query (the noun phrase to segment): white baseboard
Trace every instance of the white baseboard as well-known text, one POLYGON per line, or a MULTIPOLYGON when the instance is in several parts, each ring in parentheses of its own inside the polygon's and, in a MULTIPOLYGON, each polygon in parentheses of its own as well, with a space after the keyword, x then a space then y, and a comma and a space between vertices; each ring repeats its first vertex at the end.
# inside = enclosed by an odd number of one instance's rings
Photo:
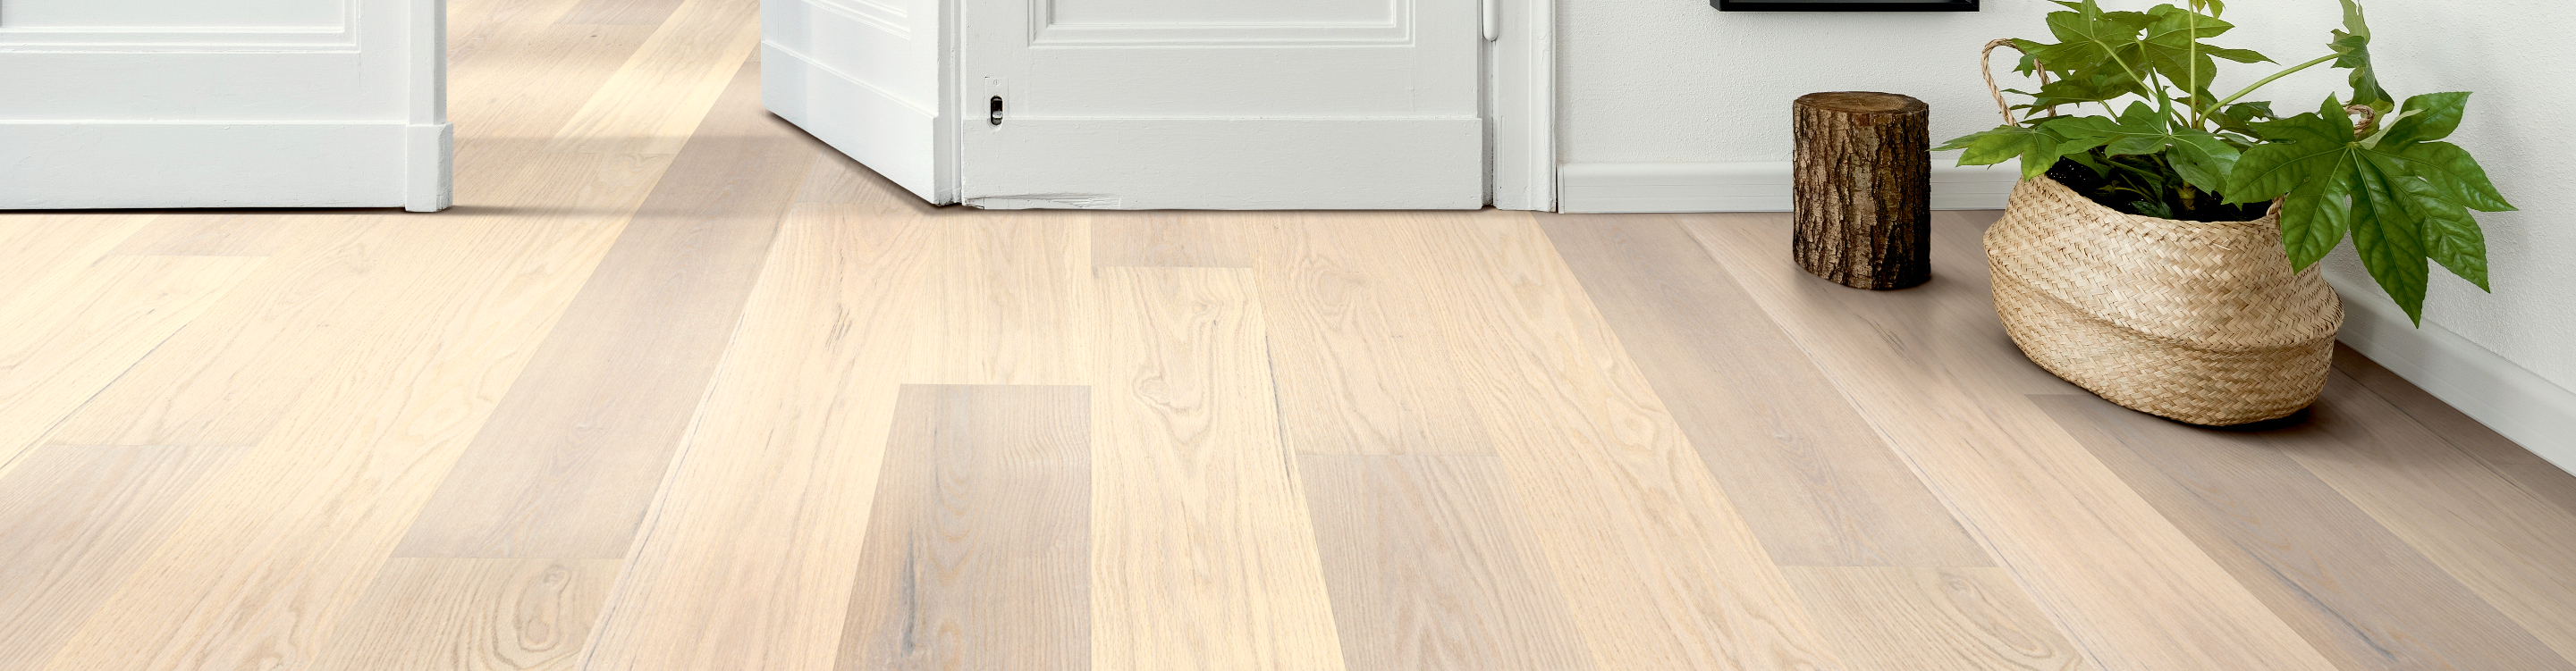
MULTIPOLYGON (((1737 212, 1788 211, 1792 208, 1790 162, 1723 162, 1719 163, 1578 163, 1561 166, 1559 211, 1573 213, 1668 212, 1737 212)), ((1932 209, 2001 209, 2018 177, 2018 166, 2012 162, 1994 166, 1956 167, 1937 158, 1932 177, 1932 209)))
POLYGON ((2576 473, 2576 393, 2557 385, 2435 324, 2414 328, 2404 313, 2375 287, 2328 275, 2342 297, 2347 319, 2338 336, 2341 341, 2420 388, 2561 468, 2576 473))
POLYGON ((70 120, 62 121, 0 121, 0 209, 183 208, 232 207, 395 207, 415 204, 416 181, 444 178, 435 164, 411 160, 417 142, 412 124, 397 122, 105 121, 70 120))

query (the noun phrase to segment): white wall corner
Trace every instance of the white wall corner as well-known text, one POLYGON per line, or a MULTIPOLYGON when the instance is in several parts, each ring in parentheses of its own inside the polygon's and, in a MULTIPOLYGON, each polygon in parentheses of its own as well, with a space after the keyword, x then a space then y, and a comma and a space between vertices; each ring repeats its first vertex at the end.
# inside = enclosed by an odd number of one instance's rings
MULTIPOLYGON (((1671 212, 1742 212, 1789 211, 1792 207, 1790 162, 1659 163, 1574 163, 1561 167, 1560 211, 1574 213, 1671 212)), ((1950 166, 1937 157, 1932 176, 1932 209, 2001 209, 2018 179, 2018 164, 2010 162, 1994 166, 1950 166)))
POLYGON ((2576 394, 2440 326, 2428 323, 2418 328, 2375 287, 2329 274, 2328 278, 2343 298, 2346 320, 2338 339, 2448 404, 2569 473, 2576 472, 2576 394))

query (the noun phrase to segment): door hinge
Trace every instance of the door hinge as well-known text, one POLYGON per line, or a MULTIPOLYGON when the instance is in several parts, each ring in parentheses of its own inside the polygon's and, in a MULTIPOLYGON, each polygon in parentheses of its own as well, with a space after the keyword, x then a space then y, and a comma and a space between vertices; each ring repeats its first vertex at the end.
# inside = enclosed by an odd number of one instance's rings
POLYGON ((991 125, 997 126, 1002 124, 1004 119, 1004 99, 999 95, 990 97, 990 102, 989 121, 991 125))

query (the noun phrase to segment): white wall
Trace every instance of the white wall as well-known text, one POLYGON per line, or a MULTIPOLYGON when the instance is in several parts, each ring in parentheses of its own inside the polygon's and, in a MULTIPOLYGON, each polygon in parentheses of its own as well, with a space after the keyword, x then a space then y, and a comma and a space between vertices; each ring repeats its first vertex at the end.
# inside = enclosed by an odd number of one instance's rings
MULTIPOLYGON (((1976 72, 1977 49, 1997 36, 2048 39, 2042 16, 2058 7, 2041 0, 1987 0, 1977 13, 1719 13, 1702 0, 1561 0, 1561 160, 1570 163, 1749 162, 1789 159, 1789 102, 1805 92, 1870 89, 1911 95, 1930 103, 1936 140, 1981 130, 2000 122, 1976 72)), ((2398 97, 2438 91, 2474 90, 2468 120, 2453 139, 2474 152, 2521 212, 2479 215, 2489 240, 2493 296, 2436 269, 2425 323, 2444 327, 2565 389, 2576 389, 2576 261, 2576 170, 2570 128, 2576 109, 2576 50, 2563 42, 2576 22, 2563 0, 2485 0, 2473 3, 2364 0, 2372 19, 2383 84, 2398 97)), ((2324 54, 2328 31, 2340 25, 2336 0, 2237 0, 2224 17, 2243 27, 2212 42, 2256 50, 2293 64, 2324 54)), ((2248 98, 2276 100, 2283 111, 2311 110, 2327 93, 2341 90, 2343 71, 2321 67, 2283 80, 2248 98)), ((2224 64, 2219 89, 2226 92, 2276 70, 2275 66, 2224 64)), ((2370 286, 2348 248, 2328 261, 2341 286, 2370 286)), ((2150 0, 2103 0, 2109 9, 2145 9, 2150 0)), ((2008 88, 2022 84, 2006 70, 1998 75, 2008 88)))

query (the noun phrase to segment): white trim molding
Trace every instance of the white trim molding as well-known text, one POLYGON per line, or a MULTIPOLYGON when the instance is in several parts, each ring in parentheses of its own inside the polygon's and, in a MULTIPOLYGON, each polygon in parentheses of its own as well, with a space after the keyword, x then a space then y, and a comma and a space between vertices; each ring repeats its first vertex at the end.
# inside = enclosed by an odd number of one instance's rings
POLYGON ((2346 318, 2338 339, 2432 395, 2566 471, 2576 472, 2576 394, 2438 325, 2428 323, 2417 329, 2397 306, 2373 286, 2327 274, 2343 299, 2346 318))
POLYGON ((1558 157, 1555 134, 1556 78, 1555 66, 1554 0, 1496 0, 1494 7, 1500 10, 1499 33, 1487 46, 1484 74, 1489 84, 1486 117, 1491 120, 1488 152, 1490 203, 1498 209, 1550 211, 1558 209, 1558 157))
MULTIPOLYGON (((1573 213, 1670 212, 1734 212, 1789 211, 1792 207, 1790 162, 1660 163, 1597 163, 1569 164, 1562 167, 1560 211, 1573 213)), ((1932 209, 2000 209, 2018 178, 2017 164, 1961 167, 1937 164, 1932 174, 1932 209)))

